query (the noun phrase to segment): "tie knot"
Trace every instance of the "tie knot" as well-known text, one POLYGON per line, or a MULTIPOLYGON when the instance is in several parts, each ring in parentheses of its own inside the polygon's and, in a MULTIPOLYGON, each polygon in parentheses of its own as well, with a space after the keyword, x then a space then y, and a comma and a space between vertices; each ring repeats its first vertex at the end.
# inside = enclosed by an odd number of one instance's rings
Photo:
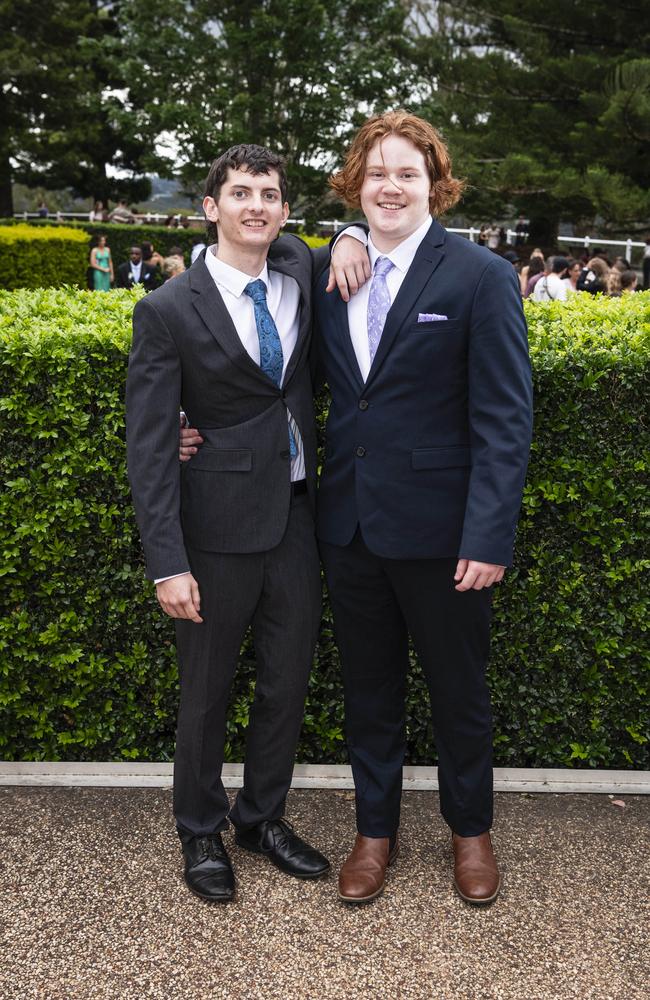
POLYGON ((379 256, 375 263, 374 270, 374 274, 384 276, 389 273, 394 266, 393 262, 387 256, 379 256))
POLYGON ((265 303, 267 291, 265 283, 261 279, 257 279, 250 282, 245 286, 244 291, 253 301, 255 303, 265 303))

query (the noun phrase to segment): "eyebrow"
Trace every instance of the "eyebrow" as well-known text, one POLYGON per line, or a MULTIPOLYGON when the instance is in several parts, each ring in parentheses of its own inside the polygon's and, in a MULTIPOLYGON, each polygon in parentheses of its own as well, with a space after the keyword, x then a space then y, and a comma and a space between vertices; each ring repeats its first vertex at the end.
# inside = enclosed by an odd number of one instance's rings
MULTIPOLYGON (((233 188, 237 188, 242 189, 248 191, 252 190, 251 186, 243 183, 235 182, 233 184, 233 188)), ((273 191, 281 194, 280 188, 276 186, 270 185, 270 186, 262 188, 262 192, 273 191)))
MULTIPOLYGON (((386 169, 385 165, 382 161, 382 163, 366 163, 366 169, 386 169)), ((421 168, 414 165, 403 165, 396 168, 399 170, 410 170, 414 171, 421 170, 421 168)))

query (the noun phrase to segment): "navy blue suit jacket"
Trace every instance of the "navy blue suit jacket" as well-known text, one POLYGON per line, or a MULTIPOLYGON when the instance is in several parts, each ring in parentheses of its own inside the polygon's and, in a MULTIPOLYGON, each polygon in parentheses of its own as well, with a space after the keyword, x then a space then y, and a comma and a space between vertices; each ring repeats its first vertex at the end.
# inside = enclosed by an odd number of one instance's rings
POLYGON ((465 558, 509 566, 528 460, 532 423, 532 394, 527 332, 516 273, 509 262, 459 236, 448 232, 434 220, 393 302, 367 381, 363 382, 350 337, 346 306, 337 292, 326 294, 327 271, 318 279, 315 294, 318 365, 332 395, 327 425, 325 458, 320 481, 317 530, 320 539, 335 545, 349 544, 359 524, 367 547, 382 558, 465 558), (447 320, 417 322, 422 313, 447 315, 447 320))

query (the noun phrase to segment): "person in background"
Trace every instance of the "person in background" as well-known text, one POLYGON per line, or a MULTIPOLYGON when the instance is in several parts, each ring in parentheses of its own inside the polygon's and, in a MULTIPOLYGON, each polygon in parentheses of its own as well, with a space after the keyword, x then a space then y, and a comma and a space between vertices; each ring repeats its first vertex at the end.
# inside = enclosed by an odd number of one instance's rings
POLYGON ((621 297, 623 293, 635 292, 638 278, 635 271, 630 268, 622 271, 614 265, 610 271, 607 280, 607 294, 611 297, 621 297))
POLYGON ((141 244, 142 258, 143 261, 153 267, 162 268, 164 258, 155 249, 151 242, 146 241, 141 244))
POLYGON ((89 213, 89 222, 102 222, 107 221, 107 214, 102 201, 100 200, 95 202, 93 207, 89 213))
POLYGON ((512 264, 515 269, 519 279, 520 271, 520 267, 521 259, 515 251, 511 249, 504 251, 503 258, 512 264))
POLYGON ((122 198, 118 202, 117 206, 112 211, 109 215, 109 221, 121 224, 130 224, 135 222, 135 218, 129 209, 126 200, 122 198))
POLYGON ((643 290, 650 290, 650 236, 647 236, 645 242, 645 246, 643 254, 643 290))
POLYGON ((96 291, 109 291, 114 280, 114 272, 110 248, 106 242, 106 236, 102 234, 98 239, 98 245, 91 250, 90 259, 90 266, 93 271, 93 289, 96 291))
POLYGON ((166 258, 163 260, 162 269, 163 280, 166 282, 183 273, 186 269, 183 260, 175 255, 166 258))
POLYGON ((547 259, 543 276, 535 285, 531 297, 535 301, 565 301, 567 297, 567 289, 562 279, 566 276, 568 265, 567 259, 560 256, 551 256, 547 259))
POLYGON ((47 205, 43 199, 41 199, 38 205, 37 209, 37 213, 40 218, 48 218, 49 212, 47 205))
MULTIPOLYGON (((530 276, 529 269, 531 261, 535 258, 540 259, 543 263, 545 258, 543 252, 540 248, 535 248, 531 254, 528 263, 521 268, 520 275, 520 279, 522 294, 526 298, 526 290, 529 278, 530 276)), ((537 274, 541 272, 533 272, 537 274)))
POLYGON ((117 271, 117 288, 131 288, 136 284, 142 284, 147 293, 159 285, 159 272, 157 268, 143 262, 141 247, 133 245, 130 249, 129 255, 130 260, 119 265, 117 271))
POLYGON ((181 246, 173 245, 169 250, 167 257, 177 257, 184 262, 184 252, 181 246))
POLYGON ((523 246, 528 238, 528 222, 522 214, 519 214, 515 226, 515 246, 523 246))
POLYGON ((191 250, 190 259, 190 263, 193 264, 194 262, 206 248, 206 243, 202 241, 198 241, 193 244, 191 250))
POLYGON ((621 272, 617 267, 613 266, 610 270, 607 277, 606 294, 611 297, 621 297, 621 272))
POLYGON ((488 226, 484 223, 480 228, 478 235, 478 244, 481 246, 486 246, 487 242, 487 236, 488 226))
POLYGON ((638 277, 635 271, 632 268, 622 273, 620 278, 621 286, 621 293, 624 294, 633 293, 636 291, 638 282, 638 277))
POLYGON ((486 231, 486 243, 488 248, 494 252, 497 251, 501 241, 501 229, 494 221, 491 226, 486 231))
POLYGON ((606 262, 601 256, 594 256, 588 262, 582 270, 577 282, 577 290, 582 291, 586 291, 591 294, 604 293, 607 291, 607 283, 610 268, 606 262))
POLYGON ((540 257, 536 256, 531 258, 530 262, 526 269, 527 273, 527 278, 526 285, 523 292, 523 298, 529 298, 531 295, 538 281, 543 277, 545 268, 544 259, 540 257))
POLYGON ((577 292, 577 281, 582 269, 580 261, 573 258, 569 258, 566 276, 562 279, 567 288, 567 295, 571 295, 577 292))

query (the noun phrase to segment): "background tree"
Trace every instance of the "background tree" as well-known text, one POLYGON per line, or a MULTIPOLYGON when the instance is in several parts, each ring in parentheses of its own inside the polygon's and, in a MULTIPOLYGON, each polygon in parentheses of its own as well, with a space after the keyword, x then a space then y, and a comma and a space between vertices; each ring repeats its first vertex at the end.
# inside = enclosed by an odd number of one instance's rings
POLYGON ((404 38, 406 7, 397 0, 377 4, 372 0, 209 0, 165 0, 149 7, 144 18, 141 0, 123 0, 119 9, 119 37, 105 39, 108 51, 125 66, 130 91, 121 116, 121 126, 130 129, 132 140, 148 148, 148 166, 164 174, 179 172, 186 189, 197 194, 213 157, 233 143, 254 141, 271 146, 286 155, 290 180, 292 212, 317 217, 327 193, 327 177, 351 129, 373 109, 402 103, 410 93, 409 75, 403 69, 410 52, 404 38))
POLYGON ((627 0, 622 7, 596 0, 585 6, 558 0, 485 0, 479 5, 471 2, 437 3, 413 0, 414 35, 419 61, 419 89, 423 114, 446 129, 459 168, 472 184, 463 202, 464 213, 488 219, 513 207, 531 217, 535 239, 551 243, 562 217, 591 228, 597 220, 608 230, 632 232, 650 218, 648 187, 650 151, 650 61, 647 57, 650 34, 650 8, 640 0, 627 0))
POLYGON ((0 85, 3 93, 0 103, 0 216, 13 214, 12 181, 49 188, 70 187, 75 195, 107 200, 121 192, 133 199, 147 196, 150 187, 146 178, 138 177, 141 150, 119 126, 120 89, 123 83, 121 63, 107 61, 101 40, 116 30, 110 6, 87 0, 58 0, 48 5, 31 0, 0 0, 0 85), (122 177, 108 176, 107 167, 123 173, 122 177))

